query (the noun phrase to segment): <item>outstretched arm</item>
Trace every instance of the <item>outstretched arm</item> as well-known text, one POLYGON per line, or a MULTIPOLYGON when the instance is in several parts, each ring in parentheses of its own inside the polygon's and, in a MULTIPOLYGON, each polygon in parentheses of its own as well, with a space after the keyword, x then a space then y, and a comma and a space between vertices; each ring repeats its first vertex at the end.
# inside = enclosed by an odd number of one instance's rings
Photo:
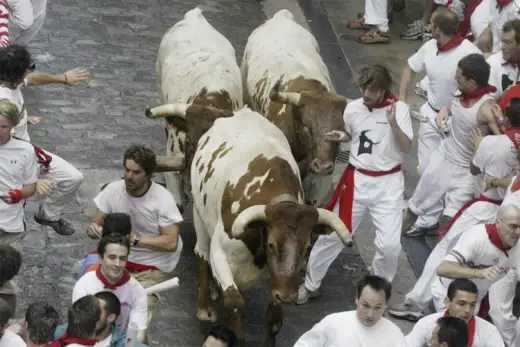
POLYGON ((88 80, 89 74, 87 70, 82 68, 76 68, 63 73, 55 74, 50 74, 37 72, 33 72, 27 75, 27 86, 35 86, 48 84, 59 83, 69 85, 77 85, 85 82, 88 80))

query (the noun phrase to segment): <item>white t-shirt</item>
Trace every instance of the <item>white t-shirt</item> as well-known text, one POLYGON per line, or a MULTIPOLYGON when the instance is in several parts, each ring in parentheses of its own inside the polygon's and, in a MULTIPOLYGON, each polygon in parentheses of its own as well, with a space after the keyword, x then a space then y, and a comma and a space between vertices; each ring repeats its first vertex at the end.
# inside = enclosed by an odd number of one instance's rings
MULTIPOLYGON (((20 189, 25 185, 36 183, 37 179, 37 160, 34 148, 30 143, 12 137, 8 142, 0 146, 0 195, 6 195, 9 190, 20 189)), ((24 232, 24 219, 23 200, 15 204, 8 204, 0 199, 0 230, 7 232, 24 232)))
POLYGON ((23 80, 25 81, 15 89, 11 89, 0 85, 0 99, 7 99, 13 102, 17 106, 18 110, 22 116, 22 118, 13 131, 14 136, 26 141, 30 142, 30 138, 28 133, 27 122, 28 116, 25 108, 23 95, 21 89, 27 85, 27 80, 23 80))
POLYGON ((520 176, 514 176, 511 181, 511 183, 507 189, 506 194, 502 203, 504 205, 514 205, 520 208, 520 176))
MULTIPOLYGON (((175 201, 171 193, 166 189, 160 185, 153 182, 143 197, 132 197, 127 194, 126 188, 124 180, 120 180, 109 184, 94 200, 98 209, 104 213, 125 213, 130 215, 133 231, 140 236, 159 236, 160 232, 159 228, 170 225, 182 223, 183 219, 178 209, 175 201)), ((154 266, 164 272, 169 273, 174 270, 179 260, 182 250, 182 240, 179 234, 179 240, 176 252, 161 252, 155 251, 138 246, 132 247, 129 257, 129 261, 143 265, 154 266)))
POLYGON ((458 62, 463 58, 470 54, 476 53, 483 54, 474 44, 465 39, 459 46, 444 52, 438 52, 437 42, 434 38, 423 44, 417 52, 408 59, 408 64, 413 71, 418 73, 425 71, 429 79, 428 96, 428 101, 434 109, 440 110, 443 107, 450 105, 458 88, 455 78, 458 62))
POLYGON ((325 317, 310 330, 301 336, 293 347, 376 347, 406 347, 404 335, 396 325, 387 319, 383 317, 373 327, 368 327, 360 323, 356 315, 356 311, 349 311, 331 314, 325 317))
MULTIPOLYGON (((504 64, 505 62, 502 51, 501 50, 496 53, 490 56, 487 61, 490 66, 490 75, 488 83, 493 86, 497 88, 496 92, 491 95, 497 99, 502 97, 504 92, 508 87, 512 85, 515 79, 517 79, 518 73, 518 67, 514 66, 514 67, 509 64, 504 64)), ((495 3, 494 0, 491 2, 495 3)))
MULTIPOLYGON (((473 165, 479 168, 483 174, 482 177, 483 183, 485 186, 485 176, 488 175, 497 178, 503 178, 519 171, 518 161, 516 159, 516 150, 512 141, 505 135, 488 135, 483 138, 473 158, 473 165)), ((503 200, 506 194, 506 188, 492 188, 482 193, 488 198, 498 200, 503 200)))
POLYGON ((16 334, 8 330, 6 330, 0 340, 0 347, 26 347, 26 344, 22 338, 16 334))
POLYGON ((112 338, 112 334, 110 334, 107 338, 103 340, 96 343, 93 347, 110 347, 110 345, 112 338))
MULTIPOLYGON (((387 119, 387 110, 390 106, 373 110, 371 113, 363 103, 363 99, 361 98, 347 104, 343 117, 345 124, 345 130, 352 138, 350 156, 349 162, 357 168, 375 171, 387 171, 402 163, 404 158, 405 154, 400 150, 390 125, 387 119)), ((408 137, 411 141, 413 138, 413 132, 409 110, 408 106, 399 100, 396 104, 396 116, 397 122, 400 128, 408 137)))
POLYGON ((74 287, 72 301, 73 303, 84 296, 91 295, 104 291, 109 291, 115 294, 121 302, 121 312, 116 322, 125 332, 130 323, 136 323, 138 331, 147 329, 147 310, 148 306, 147 299, 147 295, 142 285, 136 280, 132 276, 128 282, 114 290, 106 288, 102 282, 97 278, 96 271, 92 271, 87 273, 78 280, 74 287))
MULTIPOLYGON (((415 324, 412 331, 406 336, 406 342, 409 347, 431 347, 431 343, 434 331, 437 325, 436 323, 438 319, 444 316, 444 313, 435 313, 424 317, 415 324)), ((479 317, 475 316, 475 329, 472 347, 504 347, 504 343, 499 331, 494 325, 479 317)))
POLYGON ((520 19, 520 15, 518 12, 520 8, 520 0, 515 0, 501 9, 498 8, 496 0, 490 0, 490 12, 491 18, 490 27, 493 38, 493 42, 492 53, 498 52, 501 48, 501 34, 504 24, 508 21, 515 19, 520 19))

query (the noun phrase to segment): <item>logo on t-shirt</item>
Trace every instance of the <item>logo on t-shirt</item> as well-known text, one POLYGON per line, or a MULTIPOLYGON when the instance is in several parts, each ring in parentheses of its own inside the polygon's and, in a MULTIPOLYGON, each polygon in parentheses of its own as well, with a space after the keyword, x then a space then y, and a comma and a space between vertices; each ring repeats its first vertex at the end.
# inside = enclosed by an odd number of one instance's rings
POLYGON ((358 156, 362 154, 372 154, 373 146, 380 143, 381 142, 374 143, 371 139, 366 136, 366 133, 370 131, 371 130, 366 130, 362 131, 359 137, 359 142, 360 140, 358 151, 358 156))

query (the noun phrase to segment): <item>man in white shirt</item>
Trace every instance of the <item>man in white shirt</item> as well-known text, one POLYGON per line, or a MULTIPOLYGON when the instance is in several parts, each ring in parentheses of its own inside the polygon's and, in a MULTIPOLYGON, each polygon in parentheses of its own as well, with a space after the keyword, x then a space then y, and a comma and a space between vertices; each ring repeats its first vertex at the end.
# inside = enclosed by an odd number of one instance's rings
POLYGON ((482 32, 479 37, 475 40, 475 44, 486 54, 493 53, 497 53, 500 49, 501 39, 500 35, 503 27, 507 21, 515 19, 520 19, 520 15, 518 12, 520 5, 520 0, 489 0, 489 7, 490 23, 482 32))
MULTIPOLYGON (((335 131, 326 135, 327 140, 348 142, 352 139, 349 163, 334 192, 332 199, 325 208, 331 210, 339 216, 351 233, 355 233, 368 209, 376 228, 375 242, 376 250, 372 265, 373 273, 392 281, 397 270, 398 259, 401 248, 400 237, 404 187, 404 179, 401 167, 405 154, 410 151, 413 134, 408 106, 395 98, 391 92, 392 78, 387 68, 381 65, 374 65, 361 70, 358 76, 358 82, 363 92, 363 97, 348 103, 344 112, 345 132, 335 131)), ((311 250, 304 282, 299 289, 296 304, 305 304, 310 297, 316 296, 322 281, 329 267, 344 247, 339 237, 333 234, 320 236, 311 250)))
POLYGON ((444 301, 446 306, 446 312, 436 313, 427 316, 421 319, 414 325, 413 329, 406 337, 406 341, 409 347, 428 347, 432 346, 433 333, 435 329, 435 322, 442 317, 455 317, 464 320, 468 325, 468 346, 489 347, 504 347, 504 343, 498 329, 490 323, 483 319, 474 315, 477 301, 478 289, 474 282, 468 279, 457 279, 450 283, 447 291, 447 295, 444 301))
POLYGON ((46 14, 46 6, 47 0, 5 0, 6 3, 9 9, 10 24, 13 23, 17 25, 21 30, 19 34, 12 40, 17 44, 24 46, 27 46, 32 39, 36 36, 43 25, 46 14))
MULTIPOLYGON (((431 19, 433 38, 422 45, 420 49, 408 59, 408 63, 405 67, 401 75, 399 99, 407 103, 410 85, 415 74, 419 72, 426 72, 428 79, 427 101, 421 107, 420 112, 423 119, 420 124, 418 142, 418 169, 419 176, 423 174, 429 162, 430 155, 439 148, 442 138, 447 135, 436 125, 435 118, 440 109, 451 105, 458 88, 456 79, 457 65, 461 59, 470 54, 481 54, 480 50, 472 43, 457 34, 457 29, 459 22, 456 14, 445 8, 441 7, 436 10, 431 19)), ((420 236, 431 230, 436 230, 444 207, 443 201, 439 200, 435 205, 430 207, 427 212, 418 219, 411 228, 405 231, 407 236, 420 236)))
POLYGON ((45 345, 53 340, 53 334, 59 322, 60 317, 55 308, 48 304, 43 302, 37 302, 30 305, 27 309, 25 315, 25 321, 22 330, 22 335, 28 347, 40 347, 45 345))
POLYGON ((301 336, 293 347, 342 347, 347 345, 351 347, 366 347, 370 346, 387 347, 406 347, 404 335, 395 324, 383 317, 391 292, 391 284, 383 278, 371 274, 361 279, 357 285, 356 310, 331 314, 325 317, 310 330, 301 336))
POLYGON ((22 338, 15 333, 11 331, 7 330, 8 325, 9 321, 12 317, 13 313, 8 303, 2 299, 0 299, 0 347, 26 347, 26 345, 22 338))
POLYGON ((239 341, 237 336, 235 332, 230 328, 226 326, 222 325, 213 326, 206 336, 202 347, 239 347, 239 341))
POLYGON ((432 333, 431 347, 471 347, 471 344, 468 344, 468 325, 461 319, 454 317, 440 317, 437 321, 432 333))
MULTIPOLYGON (((156 165, 156 157, 152 150, 143 146, 131 146, 125 152, 123 161, 125 179, 108 184, 94 200, 98 209, 86 233, 92 238, 99 238, 102 233, 103 220, 108 213, 127 213, 130 217, 133 230, 130 235, 132 250, 128 260, 132 262, 134 266, 130 273, 135 278, 146 288, 167 280, 179 261, 183 246, 178 224, 182 222, 183 218, 171 193, 160 185, 151 181, 156 165)), ((148 297, 148 323, 157 304, 157 297, 152 295, 148 297)))
POLYGON ((125 268, 130 250, 130 244, 127 238, 119 234, 110 234, 103 237, 100 241, 98 247, 100 262, 100 267, 95 271, 90 272, 81 277, 75 285, 73 291, 72 301, 74 302, 86 295, 93 294, 106 290, 111 291, 117 296, 121 303, 122 311, 117 320, 117 325, 121 327, 125 332, 130 324, 135 324, 137 329, 137 336, 140 341, 145 341, 147 325, 147 295, 142 286, 136 279, 131 277, 125 268))

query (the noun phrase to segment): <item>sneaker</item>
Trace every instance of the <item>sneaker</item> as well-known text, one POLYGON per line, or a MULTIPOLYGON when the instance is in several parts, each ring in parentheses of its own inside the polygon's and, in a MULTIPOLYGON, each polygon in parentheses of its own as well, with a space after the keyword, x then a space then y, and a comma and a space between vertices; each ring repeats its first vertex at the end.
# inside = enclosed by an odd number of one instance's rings
POLYGON ((433 37, 433 36, 430 32, 426 32, 422 35, 421 39, 423 43, 424 43, 432 39, 433 37))
POLYGON ((425 227, 421 227, 419 226, 415 223, 409 230, 405 232, 405 236, 412 237, 417 237, 422 236, 426 234, 434 234, 438 229, 439 225, 438 223, 434 225, 425 227))
POLYGON ((54 229, 54 231, 61 235, 65 235, 67 236, 71 235, 75 233, 75 229, 73 228, 72 224, 62 218, 56 221, 52 221, 45 218, 42 210, 34 214, 34 221, 41 225, 48 226, 54 229))
POLYGON ((407 320, 411 322, 416 322, 422 318, 426 315, 419 307, 412 303, 406 303, 394 306, 387 311, 393 317, 399 319, 407 320))
POLYGON ((415 94, 425 99, 427 99, 427 91, 422 88, 419 81, 415 85, 414 90, 415 94))
POLYGON ((421 22, 423 21, 418 20, 418 21, 413 22, 406 31, 402 32, 400 35, 401 38, 407 40, 417 40, 421 38, 422 36, 426 31, 425 25, 421 22))
POLYGON ((306 288, 304 284, 301 284, 298 290, 296 301, 295 304, 300 305, 307 303, 309 299, 315 297, 319 295, 319 291, 318 290, 314 291, 310 291, 306 288))

